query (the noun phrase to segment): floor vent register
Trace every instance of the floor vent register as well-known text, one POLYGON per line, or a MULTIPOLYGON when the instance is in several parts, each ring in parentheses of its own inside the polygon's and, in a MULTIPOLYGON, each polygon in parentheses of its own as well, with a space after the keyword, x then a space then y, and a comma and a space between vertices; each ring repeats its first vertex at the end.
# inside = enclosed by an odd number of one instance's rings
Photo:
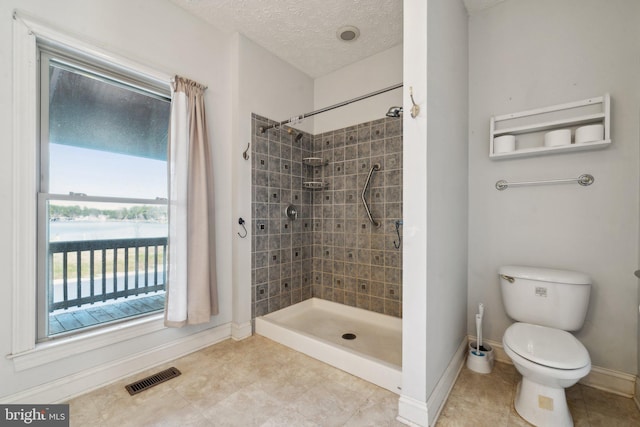
POLYGON ((125 386, 130 395, 134 395, 138 393, 142 392, 154 386, 164 382, 181 375, 181 373, 176 367, 172 367, 163 371, 162 371, 138 381, 125 386))

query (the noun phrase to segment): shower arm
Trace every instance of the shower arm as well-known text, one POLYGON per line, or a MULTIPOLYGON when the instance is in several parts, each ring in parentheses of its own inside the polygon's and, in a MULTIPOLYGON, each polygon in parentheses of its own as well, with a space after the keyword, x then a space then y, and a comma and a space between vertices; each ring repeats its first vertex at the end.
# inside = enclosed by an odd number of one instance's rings
POLYGON ((376 227, 380 227, 381 223, 373 219, 371 212, 366 200, 365 195, 367 191, 373 172, 380 170, 380 164, 377 163, 372 166, 370 170, 362 192, 361 197, 365 210, 371 223, 376 227))

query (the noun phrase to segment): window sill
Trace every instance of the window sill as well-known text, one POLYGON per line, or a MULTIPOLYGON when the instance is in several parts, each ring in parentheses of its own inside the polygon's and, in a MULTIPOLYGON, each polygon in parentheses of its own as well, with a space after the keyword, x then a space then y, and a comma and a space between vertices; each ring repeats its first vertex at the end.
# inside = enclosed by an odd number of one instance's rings
POLYGON ((72 356, 104 347, 164 329, 164 313, 159 313, 138 319, 131 320, 126 322, 71 336, 37 344, 34 349, 16 354, 7 355, 8 359, 13 360, 15 371, 22 371, 46 364, 72 356))

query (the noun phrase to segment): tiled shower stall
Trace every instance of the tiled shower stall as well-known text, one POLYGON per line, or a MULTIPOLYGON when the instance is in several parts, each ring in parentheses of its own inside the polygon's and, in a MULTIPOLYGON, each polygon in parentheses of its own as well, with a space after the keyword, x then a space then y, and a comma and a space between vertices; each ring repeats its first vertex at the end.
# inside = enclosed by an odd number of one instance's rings
POLYGON ((402 233, 402 118, 385 118, 316 135, 309 134, 285 127, 262 132, 260 128, 277 123, 254 114, 252 120, 252 208, 253 212, 252 269, 252 317, 260 316, 312 297, 316 297, 398 317, 402 317, 402 263, 400 238, 402 233), (369 221, 361 197, 370 169, 375 164, 380 164, 380 170, 373 172, 366 196, 372 215, 382 225, 375 227, 369 221), (289 219, 284 212, 288 205, 294 205, 298 213, 297 219, 289 219))

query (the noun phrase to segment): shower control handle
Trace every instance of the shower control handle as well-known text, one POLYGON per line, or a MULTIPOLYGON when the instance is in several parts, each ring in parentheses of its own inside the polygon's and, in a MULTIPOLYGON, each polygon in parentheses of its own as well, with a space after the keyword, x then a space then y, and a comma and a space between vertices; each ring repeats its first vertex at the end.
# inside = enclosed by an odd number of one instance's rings
POLYGON ((288 218, 292 220, 296 220, 298 216, 298 212, 297 208, 293 205, 288 205, 285 210, 285 214, 288 218))

